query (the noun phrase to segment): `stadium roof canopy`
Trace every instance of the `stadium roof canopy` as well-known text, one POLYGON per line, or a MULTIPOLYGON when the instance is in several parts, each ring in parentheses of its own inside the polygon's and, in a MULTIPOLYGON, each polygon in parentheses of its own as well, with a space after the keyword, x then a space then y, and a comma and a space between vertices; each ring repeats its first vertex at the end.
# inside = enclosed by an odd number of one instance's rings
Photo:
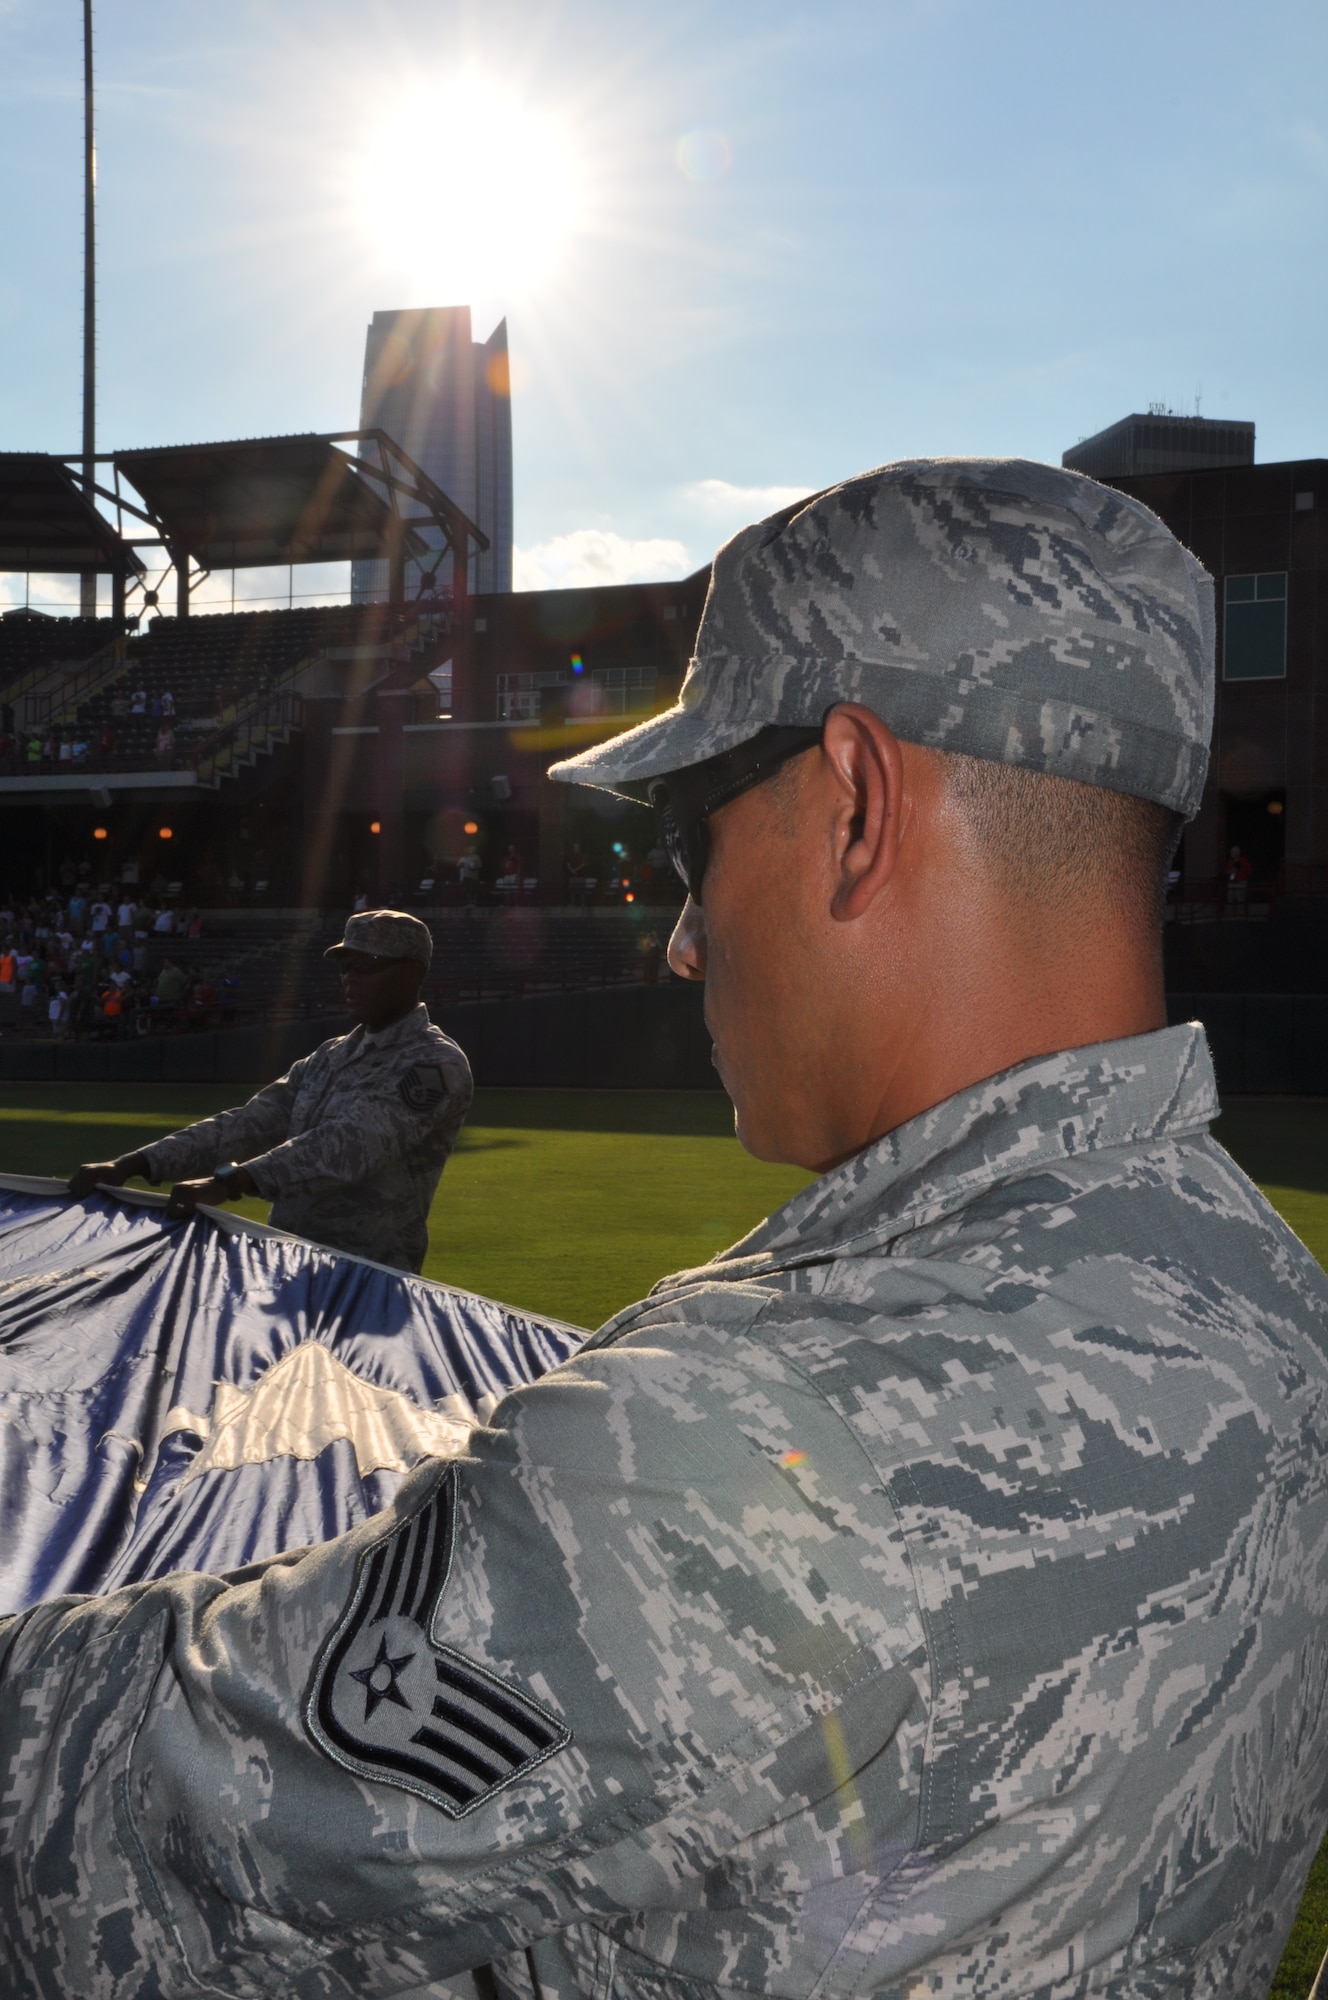
POLYGON ((0 572, 31 572, 46 574, 142 571, 143 565, 131 547, 89 501, 71 468, 55 457, 40 453, 0 453, 0 572))
POLYGON ((487 537, 381 430, 327 435, 314 434, 124 451, 109 455, 117 476, 131 482, 169 550, 210 570, 408 556, 419 559, 438 552, 436 538, 426 542, 419 529, 441 530, 444 547, 465 550, 470 541, 487 548, 487 537), (355 456, 340 447, 346 441, 370 448, 355 456))

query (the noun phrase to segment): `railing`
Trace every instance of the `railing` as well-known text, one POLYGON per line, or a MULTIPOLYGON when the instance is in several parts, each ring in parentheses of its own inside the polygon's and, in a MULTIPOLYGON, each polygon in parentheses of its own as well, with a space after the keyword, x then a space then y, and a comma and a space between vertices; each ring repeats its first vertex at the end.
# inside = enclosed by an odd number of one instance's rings
POLYGON ((51 690, 46 721, 52 724, 62 724, 76 719, 78 705, 90 694, 118 678, 122 673, 131 635, 121 634, 81 665, 74 673, 51 690))
POLYGON ((1168 921, 1190 923, 1230 919, 1245 919, 1256 913, 1261 920, 1270 916, 1286 890, 1279 879, 1252 878, 1239 885, 1230 885, 1224 875, 1204 878, 1189 878, 1169 889, 1166 900, 1168 921))
POLYGON ((268 749, 274 736, 301 727, 303 720, 303 699, 284 687, 260 697, 238 710, 197 747, 194 760, 199 782, 213 784, 247 760, 268 749))
MULTIPOLYGON (((291 684, 320 660, 340 649, 326 644, 291 665, 281 676, 276 686, 251 702, 228 705, 222 710, 221 726, 199 746, 194 760, 200 782, 213 784, 254 754, 267 750, 273 735, 303 726, 303 698, 291 692, 291 684)), ((420 635, 418 619, 394 634, 391 644, 416 650, 420 635)))
POLYGON ((16 707, 21 700, 23 707, 20 725, 25 728, 43 727, 59 719, 55 712, 57 702, 62 711, 76 689, 81 689, 86 678, 113 678, 120 672, 129 637, 122 634, 114 637, 94 653, 80 662, 48 661, 31 669, 6 691, 6 700, 16 707), (44 682, 53 683, 48 691, 42 692, 44 682))

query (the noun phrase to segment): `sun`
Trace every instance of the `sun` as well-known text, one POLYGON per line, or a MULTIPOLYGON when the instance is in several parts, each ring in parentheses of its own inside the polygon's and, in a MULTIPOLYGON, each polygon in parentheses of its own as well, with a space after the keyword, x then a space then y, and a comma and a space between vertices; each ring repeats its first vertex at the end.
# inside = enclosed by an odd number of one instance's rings
POLYGON ((481 73, 464 72, 432 84, 418 82, 402 93, 374 128, 351 168, 358 217, 380 260, 432 290, 456 300, 505 299, 533 290, 556 267, 568 237, 583 222, 584 190, 580 161, 567 133, 554 117, 525 103, 481 73))

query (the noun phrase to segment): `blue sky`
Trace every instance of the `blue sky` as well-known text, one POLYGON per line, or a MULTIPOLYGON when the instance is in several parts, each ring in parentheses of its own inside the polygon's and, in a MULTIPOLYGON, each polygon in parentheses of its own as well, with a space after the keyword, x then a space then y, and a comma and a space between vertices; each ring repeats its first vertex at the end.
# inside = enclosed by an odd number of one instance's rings
MULTIPOLYGON (((527 581, 674 573, 707 559, 720 539, 779 499, 895 457, 937 453, 1018 453, 1055 460, 1078 437, 1152 401, 1257 421, 1259 459, 1328 455, 1328 384, 1321 358, 1328 278, 1328 10, 1307 0, 1152 0, 1102 7, 1075 0, 724 0, 664 7, 631 0, 102 0, 99 7, 100 443, 103 448, 354 425, 366 322, 377 307, 471 302, 478 337, 505 311, 513 349, 518 571, 527 581), (383 188, 398 157, 413 193, 387 214, 383 188)), ((81 11, 76 0, 0 0, 0 448, 75 449, 80 427, 81 11)))

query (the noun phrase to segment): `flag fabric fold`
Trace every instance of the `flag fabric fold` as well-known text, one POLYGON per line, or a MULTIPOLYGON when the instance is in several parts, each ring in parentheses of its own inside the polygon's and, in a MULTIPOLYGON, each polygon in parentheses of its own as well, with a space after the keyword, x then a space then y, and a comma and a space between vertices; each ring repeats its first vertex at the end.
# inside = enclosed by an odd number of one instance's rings
POLYGON ((578 1349, 585 1331, 389 1268, 341 1255, 219 1210, 201 1210, 187 1222, 166 1219, 164 1196, 108 1191, 74 1203, 59 1182, 0 1176, 0 1616, 64 1592, 95 1592, 180 1569, 222 1572, 339 1534, 383 1508, 418 1459, 463 1448, 467 1431, 511 1389, 539 1376, 578 1349))

